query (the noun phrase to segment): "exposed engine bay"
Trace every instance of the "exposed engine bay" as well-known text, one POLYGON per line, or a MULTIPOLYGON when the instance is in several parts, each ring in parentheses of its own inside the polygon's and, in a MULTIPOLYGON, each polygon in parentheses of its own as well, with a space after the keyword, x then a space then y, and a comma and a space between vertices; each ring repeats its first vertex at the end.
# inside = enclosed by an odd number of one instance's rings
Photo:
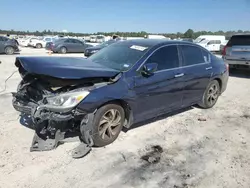
MULTIPOLYGON (((33 139, 33 142, 31 147, 31 151, 39 151, 50 150, 57 147, 59 141, 63 140, 66 134, 75 133, 79 134, 80 138, 84 137, 85 144, 89 146, 93 145, 88 134, 88 127, 91 122, 90 119, 93 114, 88 114, 74 107, 78 104, 93 90, 116 81, 118 74, 114 77, 97 77, 77 79, 58 78, 51 76, 33 73, 26 71, 20 62, 17 58, 16 65, 19 70, 22 80, 17 88, 17 92, 13 93, 13 105, 15 109, 21 113, 21 118, 29 118, 36 133, 33 139)), ((86 145, 80 146, 81 152, 86 145)), ((76 152, 79 158, 79 153, 76 152)))

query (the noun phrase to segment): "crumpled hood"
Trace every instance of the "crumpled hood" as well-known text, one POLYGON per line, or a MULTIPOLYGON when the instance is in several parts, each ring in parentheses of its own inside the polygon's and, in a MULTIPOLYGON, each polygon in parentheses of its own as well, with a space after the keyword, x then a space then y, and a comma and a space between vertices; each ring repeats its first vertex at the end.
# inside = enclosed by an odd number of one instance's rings
POLYGON ((49 76, 57 78, 68 79, 78 79, 89 78, 108 77, 106 78, 112 77, 119 73, 119 71, 112 69, 93 62, 87 59, 82 58, 66 57, 17 57, 16 60, 15 65, 18 67, 22 66, 26 71, 32 74, 36 74, 49 76))

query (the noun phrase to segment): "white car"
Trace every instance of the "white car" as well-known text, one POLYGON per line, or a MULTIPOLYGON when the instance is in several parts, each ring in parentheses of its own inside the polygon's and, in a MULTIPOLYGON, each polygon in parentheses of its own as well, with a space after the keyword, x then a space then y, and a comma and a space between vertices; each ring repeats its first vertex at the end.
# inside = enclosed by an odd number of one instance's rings
POLYGON ((37 48, 44 48, 45 47, 47 42, 53 42, 54 38, 55 37, 45 37, 42 39, 32 39, 30 43, 30 46, 37 48))
POLYGON ((29 38, 24 38, 18 41, 20 46, 27 47, 30 45, 31 40, 34 40, 38 38, 35 37, 27 37, 29 38))
POLYGON ((196 43, 203 47, 207 49, 208 51, 215 52, 219 52, 221 47, 222 46, 220 45, 225 43, 225 41, 217 40, 204 40, 199 43, 196 43))
POLYGON ((96 42, 97 36, 90 36, 90 42, 96 42))

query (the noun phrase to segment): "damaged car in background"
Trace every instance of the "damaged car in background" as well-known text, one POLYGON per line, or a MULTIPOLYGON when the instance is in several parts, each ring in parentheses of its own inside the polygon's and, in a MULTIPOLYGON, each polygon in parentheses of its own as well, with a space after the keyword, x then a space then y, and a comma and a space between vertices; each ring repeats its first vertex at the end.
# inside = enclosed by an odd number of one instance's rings
POLYGON ((210 108, 214 106, 222 92, 226 89, 228 77, 228 67, 224 62, 202 47, 188 42, 176 41, 142 39, 118 42, 107 47, 94 54, 89 59, 66 57, 17 57, 15 64, 18 68, 22 79, 17 89, 13 94, 13 107, 21 113, 21 124, 30 124, 36 130, 30 151, 40 151, 53 149, 57 146, 59 141, 63 140, 67 133, 75 132, 79 133, 81 142, 79 146, 73 150, 73 157, 77 158, 85 155, 90 151, 92 146, 100 147, 110 144, 117 138, 123 127, 129 128, 134 123, 140 122, 178 109, 197 104, 204 108, 210 108))

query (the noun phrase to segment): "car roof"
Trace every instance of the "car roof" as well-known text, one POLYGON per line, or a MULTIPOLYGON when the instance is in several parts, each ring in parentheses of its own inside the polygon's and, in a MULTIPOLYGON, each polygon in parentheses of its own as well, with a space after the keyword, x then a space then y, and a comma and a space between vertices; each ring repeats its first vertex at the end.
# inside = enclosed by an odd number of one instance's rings
POLYGON ((232 35, 233 36, 249 36, 250 34, 250 33, 239 33, 232 35))
POLYGON ((131 44, 132 45, 138 45, 150 47, 158 45, 175 44, 193 44, 193 43, 186 41, 169 40, 167 39, 135 39, 131 40, 126 40, 121 42, 126 43, 129 45, 131 44))

